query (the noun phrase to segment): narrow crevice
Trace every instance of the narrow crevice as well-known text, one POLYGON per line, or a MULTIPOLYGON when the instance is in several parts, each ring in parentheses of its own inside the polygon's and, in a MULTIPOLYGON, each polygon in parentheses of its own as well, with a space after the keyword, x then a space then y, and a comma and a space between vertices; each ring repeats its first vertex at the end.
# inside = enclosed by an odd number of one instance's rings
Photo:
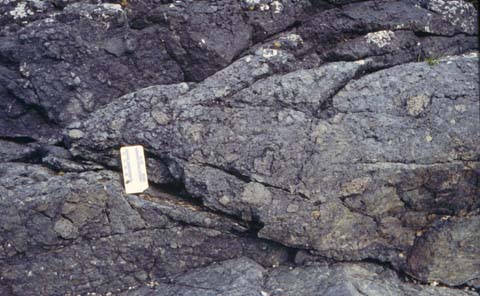
MULTIPOLYGON (((259 231, 265 226, 258 216, 252 215, 252 221, 244 221, 239 217, 215 210, 209 208, 203 205, 202 199, 189 196, 183 183, 169 184, 159 184, 151 183, 151 186, 158 190, 169 194, 178 199, 200 208, 200 210, 212 213, 232 220, 240 224, 247 225, 248 230, 243 232, 232 230, 231 233, 240 237, 247 237, 280 247, 287 251, 288 257, 284 265, 296 267, 305 265, 299 264, 295 260, 299 251, 309 251, 309 249, 305 249, 287 246, 274 240, 259 237, 259 231)), ((372 258, 367 258, 362 260, 352 261, 347 261, 337 260, 333 258, 320 256, 313 256, 320 259, 320 261, 326 261, 332 263, 369 263, 381 266, 386 269, 394 271, 402 281, 410 283, 420 284, 428 284, 419 280, 400 269, 396 269, 391 263, 372 258)), ((122 235, 125 234, 110 234, 110 235, 93 238, 82 238, 74 244, 78 244, 99 239, 122 235)), ((439 284, 441 286, 457 289, 464 289, 469 285, 450 286, 439 284)), ((200 227, 197 225, 193 225, 189 224, 184 221, 175 221, 181 226, 189 226, 200 227)), ((139 229, 132 232, 144 231, 158 229, 154 227, 139 229)), ((251 180, 251 178, 246 177, 235 171, 231 174, 238 175, 244 179, 251 180)), ((62 216, 69 221, 68 217, 62 216)), ((65 246, 70 246, 73 244, 69 244, 65 246)))
MULTIPOLYGON (((388 66, 382 67, 373 67, 369 68, 368 65, 363 68, 365 69, 360 69, 352 78, 347 80, 341 85, 335 89, 334 88, 333 94, 328 97, 320 106, 315 115, 318 119, 328 120, 340 112, 333 106, 333 101, 334 97, 338 95, 342 90, 344 90, 347 85, 366 76, 374 73, 379 71, 394 67, 395 65, 388 66)), ((340 61, 335 61, 338 62, 340 61)))
POLYGON ((75 224, 75 220, 74 222, 71 218, 64 214, 61 214, 60 217, 68 221, 73 225, 75 224))
POLYGON ((303 20, 299 20, 297 19, 283 29, 279 30, 280 31, 273 32, 257 40, 251 40, 253 41, 251 45, 247 48, 243 50, 232 59, 231 63, 232 63, 241 58, 251 53, 252 49, 257 48, 263 44, 269 42, 273 40, 280 35, 292 30, 296 29, 303 25, 304 21, 303 20))
POLYGON ((296 266, 297 264, 296 259, 297 255, 300 250, 295 248, 283 246, 286 248, 287 254, 287 263, 296 266))
POLYGON ((209 208, 205 207, 202 199, 193 197, 187 193, 184 184, 179 182, 166 184, 159 184, 149 181, 149 185, 154 188, 160 193, 166 193, 171 197, 188 203, 194 206, 202 208, 202 210, 210 210, 209 208))
MULTIPOLYGON (((252 178, 248 176, 244 175, 236 169, 234 168, 224 168, 220 166, 209 163, 199 163, 199 165, 206 167, 212 168, 218 170, 219 170, 240 180, 246 183, 252 182, 252 178)), ((182 160, 187 161, 186 159, 182 159, 182 160)))
MULTIPOLYGON (((378 259, 372 258, 367 258, 357 262, 364 263, 369 263, 377 265, 389 270, 393 271, 398 277, 401 281, 407 283, 414 284, 418 285, 431 286, 431 283, 417 278, 412 275, 408 274, 405 270, 400 269, 396 269, 390 262, 382 261, 378 259)), ((435 285, 440 287, 444 287, 446 288, 463 290, 467 287, 471 287, 467 284, 457 285, 447 285, 436 281, 435 285)), ((349 261, 341 263, 355 263, 355 261, 352 262, 349 261)))
MULTIPOLYGON (((35 110, 36 113, 43 119, 45 123, 52 127, 54 126, 58 126, 59 124, 49 116, 48 111, 43 106, 35 104, 31 104, 27 102, 26 102, 20 98, 16 97, 17 99, 18 100, 25 104, 25 105, 31 109, 35 110)), ((32 89, 34 92, 37 98, 43 97, 39 94, 37 89, 33 83, 31 83, 32 89)))
MULTIPOLYGON (((257 180, 253 177, 242 174, 238 169, 232 167, 230 168, 226 168, 216 165, 209 163, 201 163, 200 165, 212 168, 218 170, 219 170, 240 180, 246 183, 250 183, 252 182, 260 184, 268 188, 272 188, 275 189, 280 190, 287 193, 288 194, 296 194, 289 190, 280 186, 275 185, 271 184, 261 181, 257 180)), ((304 198, 308 199, 309 198, 302 194, 299 195, 303 198, 304 198)))
POLYGON ((18 144, 28 144, 37 142, 37 140, 31 137, 27 136, 17 136, 19 137, 11 136, 0 136, 0 140, 11 142, 18 144))
MULTIPOLYGON (((212 214, 219 217, 229 220, 247 229, 247 232, 251 232, 256 229, 255 222, 247 221, 243 220, 240 215, 236 215, 227 213, 205 206, 202 198, 197 198, 190 195, 187 191, 183 183, 163 184, 158 184, 150 182, 150 186, 156 190, 157 195, 151 194, 155 198, 167 198, 173 201, 177 200, 178 201, 183 202, 198 209, 198 210, 203 212, 212 214), (163 197, 162 194, 167 194, 163 197)), ((191 226, 200 227, 199 225, 191 224, 181 220, 173 219, 177 223, 191 226)), ((236 234, 241 233, 231 228, 231 232, 236 234)), ((150 202, 155 202, 154 200, 150 200, 150 202)))
MULTIPOLYGON (((401 269, 394 267, 392 263, 374 258, 367 258, 359 260, 339 260, 332 258, 319 255, 315 255, 311 254, 311 258, 307 261, 301 264, 295 264, 296 267, 307 266, 313 264, 317 262, 325 262, 330 265, 339 264, 360 264, 364 263, 376 265, 381 267, 387 270, 394 272, 398 279, 405 283, 413 284, 416 285, 431 286, 432 284, 426 281, 423 281, 409 274, 405 271, 401 269)), ((437 282, 434 282, 436 286, 448 288, 452 289, 465 290, 465 288, 472 288, 468 284, 464 284, 455 286, 451 286, 437 282)))
MULTIPOLYGON (((17 119, 29 113, 33 113, 37 115, 45 124, 51 128, 55 128, 60 125, 49 117, 47 110, 43 106, 27 101, 21 97, 18 96, 12 89, 8 89, 8 93, 10 97, 18 103, 23 109, 22 113, 15 116, 8 116, 12 119, 17 119)), ((29 80, 28 81, 30 87, 37 99, 38 98, 42 98, 34 84, 29 80)))
POLYGON ((473 34, 468 34, 464 32, 459 32, 449 35, 442 34, 430 32, 421 31, 415 30, 399 29, 396 31, 409 31, 413 32, 416 37, 424 38, 427 37, 446 37, 451 38, 459 36, 465 36, 474 37, 478 35, 473 34))
MULTIPOLYGON (((14 163, 33 164, 43 164, 42 161, 44 154, 39 148, 35 148, 32 152, 26 154, 18 158, 8 160, 8 162, 14 163)), ((4 162, 5 161, 0 159, 0 163, 4 162)))

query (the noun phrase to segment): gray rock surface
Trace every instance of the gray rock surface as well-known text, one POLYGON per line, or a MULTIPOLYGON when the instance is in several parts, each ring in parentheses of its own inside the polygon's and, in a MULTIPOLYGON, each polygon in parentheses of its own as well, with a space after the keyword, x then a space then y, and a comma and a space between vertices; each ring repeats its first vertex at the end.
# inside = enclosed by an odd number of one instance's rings
POLYGON ((3 0, 0 9, 0 295, 256 295, 475 295, 480 283, 480 123, 477 10, 464 1, 421 0, 393 1, 224 0, 176 1, 33 1, 3 0), (126 195, 123 190, 119 154, 120 146, 136 144, 145 146, 150 188, 142 194, 126 195))
POLYGON ((448 285, 460 285, 471 280, 476 280, 479 278, 480 266, 480 262, 477 255, 479 252, 479 237, 480 217, 477 210, 476 216, 462 217, 451 218, 436 222, 428 232, 418 240, 413 249, 408 262, 411 272, 416 276, 426 281, 442 277, 448 285))
POLYGON ((371 264, 345 264, 340 263, 328 266, 322 265, 304 267, 292 269, 288 269, 284 267, 273 270, 266 282, 266 286, 272 296, 277 295, 296 295, 300 296, 313 295, 326 295, 330 296, 341 295, 433 295, 474 295, 475 293, 454 290, 443 287, 426 286, 417 285, 400 280, 397 274, 388 269, 371 264))
POLYGON ((118 174, 108 171, 58 174, 41 166, 15 163, 1 163, 0 168, 1 175, 0 192, 1 239, 0 244, 0 285, 6 295, 50 295, 91 292, 106 293, 115 287, 115 292, 127 290, 129 286, 143 284, 214 262, 242 256, 253 258, 266 266, 278 265, 288 260, 288 252, 283 246, 249 236, 243 223, 225 217, 152 189, 139 196, 125 195, 118 174))
MULTIPOLYGON (((192 88, 185 84, 149 88, 124 97, 93 114, 89 120, 72 124, 68 132, 73 141, 72 153, 87 159, 104 161, 105 165, 118 166, 117 146, 135 143, 142 143, 152 156, 168 166, 173 178, 184 186, 189 195, 203 200, 205 206, 261 225, 258 235, 295 248, 306 248, 320 255, 340 260, 359 260, 369 258, 390 262, 400 270, 404 269, 411 249, 415 247, 417 233, 426 231, 433 222, 446 215, 458 215, 475 211, 478 207, 479 106, 478 101, 478 58, 477 54, 443 59, 434 67, 424 63, 411 63, 376 72, 358 79, 352 79, 368 61, 330 64, 309 70, 300 70, 283 75, 275 75, 255 82, 245 81, 243 90, 226 92, 213 83, 220 78, 224 88, 229 88, 229 80, 222 79, 230 69, 226 69, 192 88), (321 110, 326 100, 331 100, 331 107, 321 110)), ((232 65, 238 71, 243 64, 255 67, 250 73, 269 68, 263 57, 248 56, 232 65)), ((449 282, 451 270, 446 270, 434 279, 449 282)))
POLYGON ((133 288, 123 295, 215 295, 265 295, 276 296, 280 295, 291 296, 343 295, 347 296, 360 295, 378 296, 383 295, 419 295, 423 296, 430 295, 475 295, 475 293, 451 289, 443 287, 421 286, 403 282, 395 273, 390 270, 371 264, 352 264, 340 263, 331 265, 321 264, 295 268, 285 267, 266 269, 251 260, 241 258, 227 261, 195 270, 186 274, 170 279, 169 283, 154 283, 149 287, 133 288))

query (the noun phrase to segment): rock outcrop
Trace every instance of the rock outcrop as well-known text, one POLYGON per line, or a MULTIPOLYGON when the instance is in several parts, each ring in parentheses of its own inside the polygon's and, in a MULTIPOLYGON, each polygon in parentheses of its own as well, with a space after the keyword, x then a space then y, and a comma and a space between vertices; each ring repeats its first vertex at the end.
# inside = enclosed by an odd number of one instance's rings
POLYGON ((455 295, 475 295, 480 283, 480 130, 478 31, 477 10, 464 1, 309 1, 305 0, 123 1, 119 4, 96 1, 6 1, 0 1, 0 192, 0 295, 455 295), (137 144, 145 146, 150 188, 142 194, 126 195, 122 186, 119 147, 137 144))

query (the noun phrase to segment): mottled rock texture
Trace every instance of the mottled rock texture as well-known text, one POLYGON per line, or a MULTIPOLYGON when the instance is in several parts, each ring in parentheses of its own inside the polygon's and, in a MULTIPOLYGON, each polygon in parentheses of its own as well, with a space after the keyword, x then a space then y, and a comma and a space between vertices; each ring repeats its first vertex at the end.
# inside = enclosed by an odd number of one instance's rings
POLYGON ((0 10, 0 295, 250 295, 254 296, 325 295, 476 295, 480 280, 480 128, 478 30, 478 11, 468 2, 433 0, 381 1, 246 0, 42 1, 2 0, 0 10), (145 146, 150 188, 142 194, 126 195, 122 186, 119 147, 137 144, 145 146))

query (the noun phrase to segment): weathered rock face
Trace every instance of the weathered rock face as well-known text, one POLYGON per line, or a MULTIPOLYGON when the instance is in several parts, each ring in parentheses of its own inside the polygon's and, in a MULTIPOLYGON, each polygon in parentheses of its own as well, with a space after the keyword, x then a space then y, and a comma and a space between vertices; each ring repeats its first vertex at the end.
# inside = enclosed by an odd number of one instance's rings
POLYGON ((2 54, 8 56, 12 64, 18 65, 23 81, 22 86, 31 91, 31 96, 27 97, 15 93, 16 89, 12 89, 13 95, 20 97, 25 103, 41 106, 50 119, 60 123, 67 122, 93 110, 132 89, 160 83, 165 84, 183 81, 183 74, 177 63, 170 58, 159 35, 158 28, 150 28, 140 32, 127 29, 127 16, 119 5, 106 4, 100 5, 78 3, 67 6, 61 13, 30 23, 14 35, 2 38, 2 54))
MULTIPOLYGON (((224 78, 232 69, 228 68, 192 88, 185 84, 150 88, 124 97, 93 114, 89 120, 73 124, 67 133, 72 137, 74 154, 92 160, 102 159, 105 165, 118 166, 117 146, 141 142, 159 163, 155 166, 167 166, 176 182, 184 185, 188 195, 202 199, 207 207, 262 225, 258 235, 292 247, 309 249, 320 255, 340 260, 357 260, 372 258, 389 262, 403 270, 416 237, 442 216, 470 213, 479 207, 478 184, 479 126, 477 54, 441 60, 434 68, 425 63, 412 63, 377 72, 349 82, 369 62, 333 63, 310 70, 300 70, 283 75, 277 75, 254 82, 244 81, 245 88, 237 90, 224 78), (326 100, 331 100, 331 107, 321 110, 326 100), (214 83, 222 78, 222 89, 214 83)), ((246 64, 249 73, 268 74, 270 67, 264 57, 248 56, 231 65, 238 74, 246 64)), ((450 273, 446 272, 434 279, 448 281, 450 273)))
POLYGON ((249 259, 242 258, 235 260, 230 260, 204 268, 173 278, 170 284, 161 284, 153 288, 143 287, 125 295, 236 295, 269 295, 276 296, 281 295, 294 296, 327 295, 331 296, 344 295, 470 295, 470 293, 437 287, 422 287, 402 282, 395 273, 373 264, 317 264, 306 267, 282 267, 272 270, 267 270, 249 259))
POLYGON ((219 295, 470 295, 480 281, 480 123, 477 10, 463 1, 309 1, 303 0, 187 1, 123 1, 121 5, 96 1, 10 1, 0 3, 0 125, 0 294, 5 295, 219 295), (141 195, 124 195, 119 162, 119 146, 139 143, 145 147, 151 188, 141 195))
POLYGON ((479 247, 478 242, 479 238, 478 229, 480 226, 480 216, 461 217, 449 219, 445 222, 439 222, 435 223, 425 236, 421 237, 412 250, 412 254, 409 259, 410 271, 424 280, 429 280, 441 277, 445 278, 445 282, 450 285, 459 285, 471 280, 479 279, 479 271, 480 261, 476 255, 479 251, 479 247))

